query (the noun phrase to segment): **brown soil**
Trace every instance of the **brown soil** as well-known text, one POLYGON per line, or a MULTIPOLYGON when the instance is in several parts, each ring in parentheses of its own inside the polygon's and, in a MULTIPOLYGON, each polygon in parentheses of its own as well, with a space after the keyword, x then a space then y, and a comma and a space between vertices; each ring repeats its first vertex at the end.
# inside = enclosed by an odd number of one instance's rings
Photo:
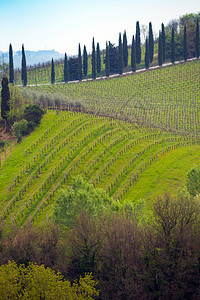
POLYGON ((0 141, 15 139, 15 137, 10 134, 10 132, 5 130, 5 125, 3 121, 0 121, 0 141))

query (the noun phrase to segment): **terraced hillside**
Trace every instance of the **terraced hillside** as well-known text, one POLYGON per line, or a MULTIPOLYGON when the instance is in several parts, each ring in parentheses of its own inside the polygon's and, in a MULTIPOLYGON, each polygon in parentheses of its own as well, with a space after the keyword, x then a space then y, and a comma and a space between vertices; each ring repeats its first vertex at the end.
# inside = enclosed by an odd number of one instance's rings
POLYGON ((151 199, 167 190, 175 194, 177 187, 183 185, 186 173, 191 166, 199 161, 200 141, 196 136, 179 134, 154 128, 150 128, 116 119, 75 112, 62 112, 58 114, 54 111, 48 111, 39 127, 29 136, 23 139, 22 143, 9 148, 1 157, 0 182, 0 218, 6 223, 23 225, 30 221, 40 223, 51 217, 55 198, 60 188, 69 186, 74 176, 81 174, 86 180, 103 189, 116 200, 122 201, 128 198, 134 202, 140 199, 151 199))
POLYGON ((46 85, 34 87, 27 87, 22 89, 27 98, 37 99, 35 93, 42 95, 40 103, 46 106, 49 104, 51 106, 59 105, 70 108, 72 104, 80 103, 84 111, 98 115, 105 116, 127 120, 141 124, 170 130, 199 135, 200 129, 200 60, 194 61, 149 71, 124 77, 71 84, 46 85), (55 94, 54 103, 48 100, 55 94), (59 94, 62 96, 59 101, 59 94))

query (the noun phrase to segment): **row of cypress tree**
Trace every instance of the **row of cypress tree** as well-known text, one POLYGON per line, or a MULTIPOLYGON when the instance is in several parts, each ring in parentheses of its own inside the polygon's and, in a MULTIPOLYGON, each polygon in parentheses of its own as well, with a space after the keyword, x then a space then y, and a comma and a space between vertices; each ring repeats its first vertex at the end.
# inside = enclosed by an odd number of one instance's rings
MULTIPOLYGON (((162 28, 160 32, 159 33, 158 54, 158 60, 159 66, 163 66, 162 65, 165 61, 165 33, 164 26, 162 23, 162 28)), ((184 25, 183 45, 183 57, 185 61, 188 59, 187 44, 187 27, 188 26, 184 25)), ((172 28, 171 35, 171 46, 170 59, 173 64, 175 63, 175 47, 174 28, 172 28)), ((199 22, 197 18, 196 25, 196 29, 195 48, 195 55, 198 59, 199 57, 199 22)))
MULTIPOLYGON (((126 31, 123 32, 123 40, 120 32, 117 50, 118 52, 118 70, 115 66, 114 72, 121 74, 123 73, 123 68, 128 66, 128 49, 126 31)), ((139 20, 136 23, 136 34, 132 36, 131 55, 131 67, 133 72, 135 72, 137 64, 141 64, 141 46, 140 29, 139 20)), ((152 27, 152 23, 150 21, 149 26, 148 35, 145 41, 145 67, 147 70, 153 61, 154 49, 154 40, 152 27)), ((81 47, 79 43, 78 50, 77 79, 81 81, 84 73, 85 78, 88 72, 88 56, 85 44, 83 50, 83 56, 81 53, 81 47)), ((96 80, 96 74, 101 74, 101 62, 100 47, 98 42, 95 50, 95 42, 93 37, 92 44, 92 78, 96 80)), ((158 44, 158 62, 160 66, 166 61, 166 52, 165 29, 163 22, 159 33, 158 44)), ((22 83, 25 87, 27 84, 27 77, 26 60, 24 46, 22 44, 22 68, 21 75, 22 83)), ((10 43, 9 50, 9 83, 14 84, 14 76, 13 53, 12 46, 10 43)), ((106 76, 109 77, 111 69, 110 52, 110 43, 106 42, 106 53, 105 60, 106 76)), ((175 61, 175 51, 174 30, 172 27, 171 36, 171 46, 170 59, 173 64, 175 61)), ((199 22, 197 18, 196 27, 195 52, 196 57, 199 58, 199 22)), ((185 62, 188 58, 187 47, 187 29, 185 24, 184 28, 183 55, 185 62)), ((64 80, 65 82, 69 81, 69 64, 66 52, 65 54, 64 61, 64 80)), ((55 83, 55 70, 53 58, 52 57, 51 70, 51 84, 55 83)))

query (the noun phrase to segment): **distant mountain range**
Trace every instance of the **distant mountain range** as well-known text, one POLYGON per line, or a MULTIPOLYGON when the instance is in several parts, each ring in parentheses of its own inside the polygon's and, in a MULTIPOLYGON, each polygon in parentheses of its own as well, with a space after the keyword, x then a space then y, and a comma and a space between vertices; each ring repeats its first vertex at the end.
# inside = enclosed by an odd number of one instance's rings
MULTIPOLYGON (((53 58, 54 60, 63 58, 64 60, 64 55, 54 50, 47 50, 31 51, 27 50, 26 52, 25 50, 26 58, 26 62, 27 66, 44 63, 49 61, 53 58)), ((17 52, 13 52, 14 68, 21 68, 21 64, 22 52, 20 51, 15 51, 17 52)), ((9 61, 9 53, 0 51, 0 63, 4 62, 8 63, 9 61)))

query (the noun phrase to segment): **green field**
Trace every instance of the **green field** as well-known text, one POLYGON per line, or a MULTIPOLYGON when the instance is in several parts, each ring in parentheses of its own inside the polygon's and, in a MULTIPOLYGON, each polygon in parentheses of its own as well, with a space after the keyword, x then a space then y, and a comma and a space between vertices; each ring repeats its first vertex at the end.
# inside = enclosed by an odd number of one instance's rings
POLYGON ((0 217, 4 222, 22 225, 30 221, 39 223, 51 217, 55 198, 60 188, 70 186, 72 179, 79 174, 97 187, 101 187, 115 199, 122 201, 128 198, 134 202, 140 199, 152 199, 165 191, 176 193, 179 186, 183 186, 186 174, 190 167, 199 160, 200 141, 195 137, 165 131, 158 129, 148 128, 132 123, 105 117, 99 117, 82 113, 62 112, 58 114, 54 111, 49 111, 44 117, 40 126, 29 136, 23 139, 22 144, 17 144, 12 148, 7 149, 6 156, 2 152, 2 163, 0 173, 1 178, 0 183, 1 194, 0 199, 0 217))

